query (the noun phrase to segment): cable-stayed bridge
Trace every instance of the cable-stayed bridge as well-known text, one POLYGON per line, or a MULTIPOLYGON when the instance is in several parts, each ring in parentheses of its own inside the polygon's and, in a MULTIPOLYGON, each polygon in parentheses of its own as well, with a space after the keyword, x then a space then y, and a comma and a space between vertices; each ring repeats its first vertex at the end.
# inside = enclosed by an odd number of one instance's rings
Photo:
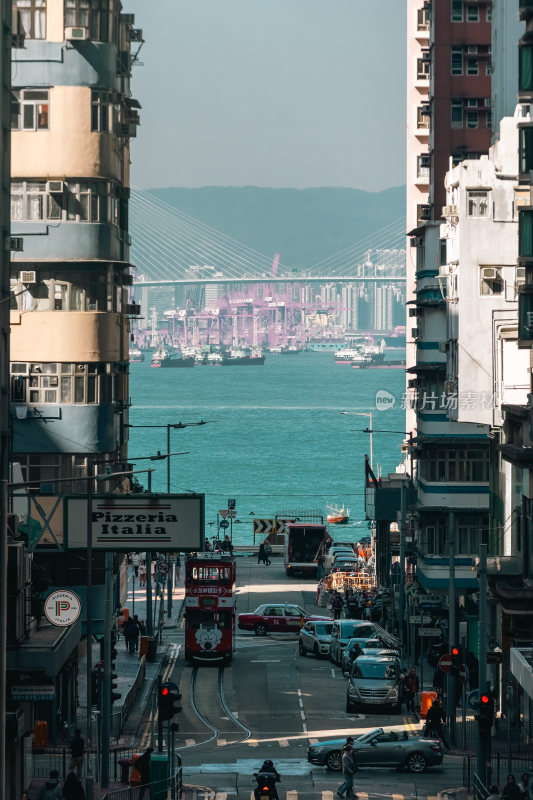
POLYGON ((302 270, 295 270, 281 261, 273 268, 272 258, 249 247, 192 217, 146 191, 132 188, 130 204, 130 228, 133 236, 132 261, 138 272, 133 286, 156 287, 185 284, 288 283, 324 284, 329 282, 363 284, 391 284, 403 288, 405 281, 405 218, 400 218, 334 254, 302 270))

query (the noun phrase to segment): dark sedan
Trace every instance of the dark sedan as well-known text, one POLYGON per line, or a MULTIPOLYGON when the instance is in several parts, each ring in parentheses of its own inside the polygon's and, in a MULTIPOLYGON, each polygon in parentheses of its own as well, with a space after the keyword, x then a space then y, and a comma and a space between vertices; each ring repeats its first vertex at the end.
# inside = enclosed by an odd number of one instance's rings
MULTIPOLYGON (((406 768, 413 773, 421 773, 429 766, 436 766, 442 763, 444 754, 443 745, 438 739, 425 738, 403 731, 385 731, 380 727, 355 738, 354 747, 358 767, 379 767, 406 768)), ((333 739, 315 744, 308 748, 307 759, 312 764, 324 766, 333 771, 341 771, 341 754, 345 739, 333 739)))

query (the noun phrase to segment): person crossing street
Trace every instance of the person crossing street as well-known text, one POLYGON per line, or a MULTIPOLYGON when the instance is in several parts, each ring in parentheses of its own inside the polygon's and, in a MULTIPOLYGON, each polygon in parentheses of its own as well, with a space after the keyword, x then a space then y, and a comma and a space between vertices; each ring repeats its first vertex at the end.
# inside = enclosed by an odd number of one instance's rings
POLYGON ((337 795, 340 799, 345 797, 349 800, 355 800, 359 796, 354 793, 353 783, 354 777, 357 767, 355 755, 353 747, 354 741, 353 737, 348 737, 342 751, 342 766, 344 781, 337 791, 337 795))

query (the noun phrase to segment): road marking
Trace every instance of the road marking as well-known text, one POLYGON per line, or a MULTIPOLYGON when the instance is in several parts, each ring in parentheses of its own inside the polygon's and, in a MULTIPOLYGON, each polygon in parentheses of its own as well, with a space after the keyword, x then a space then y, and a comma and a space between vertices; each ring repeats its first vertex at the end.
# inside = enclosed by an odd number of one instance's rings
POLYGON ((393 792, 392 796, 392 800, 404 800, 404 798, 403 794, 394 794, 393 792))
POLYGON ((302 709, 303 707, 303 701, 302 697, 299 697, 299 701, 298 699, 299 705, 302 709))
POLYGON ((332 791, 324 790, 322 792, 322 800, 333 800, 333 793, 332 791))
POLYGON ((286 800, 298 800, 298 791, 294 790, 287 790, 286 795, 286 800))
POLYGON ((277 663, 281 662, 281 659, 265 659, 261 660, 251 660, 250 663, 277 663))
POLYGON ((332 667, 331 672, 331 674, 334 679, 335 677, 335 671, 332 667))
POLYGON ((289 741, 286 739, 279 739, 278 742, 279 746, 282 747, 288 747, 289 745, 289 741))
POLYGON ((369 795, 367 794, 369 793, 361 792, 357 792, 358 800, 368 800, 369 795))
POLYGON ((216 744, 217 742, 217 746, 224 746, 227 744, 227 740, 222 738, 218 738, 216 744))
POLYGON ((227 792, 217 792, 215 795, 215 800, 227 800, 227 792))
POLYGON ((250 746, 254 747, 258 747, 259 743, 259 741, 257 740, 253 740, 249 739, 246 743, 250 746))
POLYGON ((189 747, 195 744, 195 739, 186 739, 185 742, 186 746, 189 747))

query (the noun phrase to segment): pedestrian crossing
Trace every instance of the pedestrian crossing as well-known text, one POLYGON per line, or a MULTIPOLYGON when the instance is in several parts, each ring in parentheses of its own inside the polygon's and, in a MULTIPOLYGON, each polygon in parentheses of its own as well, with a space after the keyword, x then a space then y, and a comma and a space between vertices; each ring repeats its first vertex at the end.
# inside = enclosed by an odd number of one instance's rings
MULTIPOLYGON (((237 793, 230 791, 218 791, 204 787, 184 786, 183 797, 192 800, 236 800, 237 793)), ((307 790, 301 791, 292 789, 282 790, 278 787, 279 800, 309 800, 311 795, 317 800, 337 800, 338 795, 332 790, 315 790, 311 792, 307 790)), ((415 796, 398 793, 387 794, 383 793, 371 793, 358 791, 356 795, 357 800, 414 800, 415 796)), ((418 794, 415 800, 438 800, 438 796, 418 794)), ((249 800, 255 800, 253 789, 249 795, 249 800)), ((248 793, 239 793, 242 798, 248 799, 248 793)))

